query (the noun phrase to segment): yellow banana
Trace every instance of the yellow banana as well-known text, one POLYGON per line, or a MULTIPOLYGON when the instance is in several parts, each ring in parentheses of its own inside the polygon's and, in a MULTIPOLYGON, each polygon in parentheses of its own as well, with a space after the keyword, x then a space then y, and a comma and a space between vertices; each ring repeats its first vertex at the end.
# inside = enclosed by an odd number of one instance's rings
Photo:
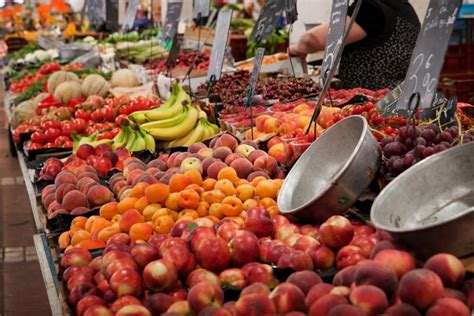
POLYGON ((148 133, 152 135, 156 140, 165 141, 169 141, 183 137, 187 135, 196 125, 198 118, 199 113, 197 109, 193 106, 189 106, 189 111, 187 117, 179 124, 172 127, 164 128, 153 128, 148 130, 148 133))
POLYGON ((128 137, 125 146, 130 152, 134 144, 135 140, 137 136, 135 132, 131 129, 130 129, 128 133, 128 137))
POLYGON ((141 111, 133 112, 133 113, 129 115, 129 119, 139 124, 141 124, 149 121, 147 114, 154 111, 164 112, 168 109, 175 104, 177 96, 180 90, 179 85, 175 84, 177 85, 173 85, 171 94, 167 101, 157 108, 150 110, 141 111))
POLYGON ((129 119, 139 124, 143 124, 143 123, 147 122, 146 111, 137 111, 139 112, 135 112, 129 115, 129 119))
POLYGON ((201 122, 202 121, 199 121, 194 129, 186 136, 182 138, 172 142, 169 147, 176 147, 183 146, 188 147, 202 140, 202 139, 204 132, 204 128, 201 122))
POLYGON ((132 152, 137 152, 142 151, 146 149, 146 143, 144 138, 139 131, 134 131, 136 136, 135 140, 130 150, 132 152))
POLYGON ((179 86, 178 87, 179 91, 173 104, 173 105, 164 108, 160 107, 149 111, 145 114, 149 122, 150 121, 157 121, 166 119, 171 118, 177 115, 183 111, 183 106, 191 104, 191 100, 188 94, 179 86))
POLYGON ((154 138, 150 134, 146 133, 144 137, 144 138, 146 145, 146 149, 151 152, 154 153, 156 149, 156 143, 154 138))
POLYGON ((188 114, 187 107, 185 107, 182 112, 175 116, 168 119, 156 121, 152 121, 141 125, 140 127, 145 130, 149 130, 153 128, 160 128, 171 127, 176 125, 180 123, 186 118, 188 114))

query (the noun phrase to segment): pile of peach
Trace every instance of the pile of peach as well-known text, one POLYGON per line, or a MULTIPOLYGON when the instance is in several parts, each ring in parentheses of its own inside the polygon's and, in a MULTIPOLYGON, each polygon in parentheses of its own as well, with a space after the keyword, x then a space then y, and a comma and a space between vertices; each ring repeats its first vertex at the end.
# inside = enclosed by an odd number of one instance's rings
POLYGON ((280 215, 272 217, 264 208, 250 209, 242 225, 228 218, 214 223, 208 217, 193 221, 185 220, 176 223, 169 234, 152 235, 147 242, 136 242, 128 234, 120 233, 108 239, 104 254, 93 259, 88 251, 82 248, 71 248, 61 257, 62 276, 68 291, 68 299, 80 316, 107 315, 286 315, 321 315, 344 316, 373 315, 452 315, 469 316, 474 304, 474 280, 464 281, 465 269, 457 257, 447 254, 438 254, 429 259, 422 268, 417 269, 414 257, 391 241, 386 240, 377 243, 368 256, 357 256, 335 275, 332 284, 325 284, 313 269, 326 262, 331 252, 354 246, 341 246, 356 239, 383 237, 364 226, 353 227, 346 219, 339 216, 331 218, 318 228, 307 225, 299 228, 280 215), (290 268, 296 271, 286 280, 277 280, 273 266, 262 262, 277 262, 278 268, 290 268), (225 302, 223 290, 227 286, 241 291, 237 301, 225 302))
POLYGON ((48 219, 53 219, 59 214, 81 215, 87 213, 93 208, 99 207, 113 200, 113 193, 107 188, 99 183, 99 178, 95 169, 88 165, 83 165, 72 171, 68 170, 62 171, 57 175, 53 184, 46 186, 42 192, 41 197, 42 203, 47 211, 48 219))

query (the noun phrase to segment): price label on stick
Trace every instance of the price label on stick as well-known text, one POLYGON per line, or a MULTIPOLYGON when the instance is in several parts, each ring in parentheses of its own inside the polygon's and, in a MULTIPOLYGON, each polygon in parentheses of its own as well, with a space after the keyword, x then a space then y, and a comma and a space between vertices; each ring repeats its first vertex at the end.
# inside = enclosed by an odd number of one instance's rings
POLYGON ((263 60, 264 56, 265 50, 264 48, 258 48, 257 50, 253 68, 251 76, 249 80, 249 86, 247 92, 247 96, 245 104, 245 108, 251 107, 252 103, 252 99, 255 92, 263 60))
POLYGON ((429 6, 420 32, 417 41, 406 77, 403 92, 397 105, 397 109, 408 109, 410 99, 413 94, 420 93, 420 109, 429 109, 438 84, 439 77, 443 64, 453 27, 457 17, 462 0, 430 0, 429 6))
POLYGON ((286 5, 285 1, 279 0, 267 0, 258 18, 250 36, 249 40, 252 41, 258 42, 266 40, 270 37, 274 30, 277 24, 278 20, 282 15, 285 9, 286 5))
POLYGON ((88 0, 87 3, 87 10, 90 22, 93 25, 101 25, 105 22, 106 18, 106 5, 105 0, 88 0))
POLYGON ((177 32, 183 4, 182 0, 178 1, 168 1, 165 23, 163 27, 163 34, 162 39, 166 41, 172 39, 177 32))
POLYGON ((182 38, 177 32, 174 36, 169 54, 168 53, 167 64, 166 62, 168 69, 172 68, 176 65, 176 61, 179 55, 181 47, 182 42, 182 38))
POLYGON ((122 28, 124 31, 129 30, 131 30, 135 21, 136 15, 140 1, 138 0, 130 0, 128 4, 128 5, 124 21, 122 28))
POLYGON ((196 19, 201 18, 205 18, 209 16, 210 8, 210 0, 195 0, 194 3, 193 18, 196 19))
POLYGON ((208 81, 213 75, 216 81, 220 79, 227 45, 229 31, 232 17, 232 10, 221 10, 218 17, 215 35, 210 60, 207 76, 208 81))
POLYGON ((333 73, 337 74, 339 66, 340 60, 336 60, 339 50, 343 48, 343 44, 345 33, 346 20, 348 8, 348 0, 334 0, 332 6, 327 40, 326 43, 325 53, 321 69, 321 76, 323 83, 328 80, 327 76, 329 69, 335 69, 333 73))
POLYGON ((298 17, 298 14, 296 0, 285 0, 285 4, 286 18, 288 24, 292 24, 295 23, 298 17))

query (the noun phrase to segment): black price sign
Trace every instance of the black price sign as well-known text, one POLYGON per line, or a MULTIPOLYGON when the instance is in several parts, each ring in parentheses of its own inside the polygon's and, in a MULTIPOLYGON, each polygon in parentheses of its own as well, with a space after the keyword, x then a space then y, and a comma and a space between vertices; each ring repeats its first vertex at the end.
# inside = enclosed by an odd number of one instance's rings
POLYGON ((163 27, 164 31, 162 39, 167 40, 173 39, 174 35, 178 32, 178 26, 181 14, 183 3, 182 1, 169 1, 167 7, 167 11, 166 16, 165 23, 163 27))
POLYGON ((255 91, 264 57, 265 49, 263 48, 258 48, 257 50, 253 68, 251 76, 249 80, 249 86, 247 92, 247 99, 246 97, 245 107, 249 107, 252 103, 252 99, 255 91))
POLYGON ((173 38, 172 44, 167 60, 167 68, 169 69, 173 68, 176 64, 176 62, 180 52, 182 41, 182 36, 181 36, 177 33, 176 33, 173 38))
POLYGON ((327 76, 329 71, 335 68, 334 73, 337 74, 339 66, 340 60, 336 60, 340 49, 343 49, 343 45, 345 33, 346 20, 348 8, 348 0, 334 0, 332 6, 327 42, 326 41, 325 55, 321 69, 321 76, 323 83, 328 80, 327 76))
POLYGON ((267 0, 258 19, 254 27, 250 36, 249 40, 252 41, 258 42, 266 40, 270 37, 274 30, 277 24, 278 20, 281 16, 286 7, 285 1, 277 0, 267 0))
POLYGON ((221 10, 218 17, 215 35, 210 60, 210 64, 208 70, 207 79, 210 80, 212 76, 216 80, 220 79, 224 60, 225 56, 228 37, 230 26, 232 18, 232 10, 221 10))
POLYGON ((93 25, 101 25, 105 22, 106 18, 106 5, 105 0, 88 0, 87 3, 88 9, 87 7, 90 23, 93 25))
POLYGON ((118 10, 119 12, 118 5, 118 1, 120 0, 106 0, 106 26, 107 30, 114 31, 119 29, 118 16, 118 10))
POLYGON ((290 24, 291 24, 295 23, 298 17, 297 7, 296 0, 285 0, 285 6, 287 23, 290 24))
POLYGON ((209 16, 210 8, 210 0, 195 0, 194 3, 193 18, 196 19, 201 19, 209 16))
POLYGON ((408 109, 410 99, 414 93, 420 93, 420 109, 427 109, 431 107, 432 102, 437 86, 444 59, 454 24, 461 4, 461 0, 430 0, 429 6, 413 53, 411 61, 405 81, 403 92, 397 105, 397 109, 408 109))
POLYGON ((138 8, 139 4, 139 0, 130 0, 128 4, 128 5, 124 21, 122 28, 124 31, 127 30, 131 30, 135 21, 136 15, 138 8))

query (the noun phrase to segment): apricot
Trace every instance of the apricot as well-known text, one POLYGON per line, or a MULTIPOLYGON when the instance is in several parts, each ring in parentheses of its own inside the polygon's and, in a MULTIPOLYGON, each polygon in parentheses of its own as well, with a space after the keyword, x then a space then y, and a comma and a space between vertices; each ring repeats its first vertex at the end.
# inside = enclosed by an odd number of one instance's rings
POLYGON ((90 232, 92 239, 96 240, 97 238, 98 240, 98 235, 101 230, 108 227, 112 225, 109 221, 104 218, 100 217, 99 218, 95 220, 92 224, 91 230, 90 232))
POLYGON ((247 211, 253 208, 258 206, 259 202, 257 200, 253 199, 248 199, 243 203, 243 207, 245 211, 247 211))
POLYGON ((84 240, 88 240, 91 239, 91 235, 88 231, 84 230, 79 230, 75 232, 74 233, 71 239, 71 243, 69 243, 73 246, 76 246, 81 242, 84 240))
POLYGON ((278 194, 278 187, 274 181, 272 180, 262 180, 261 182, 260 180, 256 186, 256 194, 261 198, 269 198, 276 199, 276 198, 278 194))
POLYGON ((222 180, 218 180, 213 188, 221 191, 227 196, 231 196, 235 194, 236 190, 233 183, 230 180, 226 179, 220 179, 222 180))
POLYGON ((89 217, 86 222, 84 228, 86 231, 90 232, 92 228, 93 223, 96 219, 100 218, 100 216, 94 215, 90 217, 89 217))
POLYGON ((206 191, 210 191, 213 190, 217 181, 217 180, 211 178, 207 178, 209 179, 204 180, 202 184, 202 188, 206 191))
POLYGON ((187 190, 192 190, 196 192, 200 197, 205 191, 202 187, 196 184, 192 184, 188 186, 184 189, 187 190))
POLYGON ((221 219, 225 216, 224 215, 221 208, 222 204, 220 203, 212 203, 209 208, 209 215, 221 219))
POLYGON ((171 216, 169 215, 162 215, 164 216, 159 216, 154 222, 155 225, 154 229, 156 233, 161 234, 168 234, 171 230, 175 222, 171 216))
POLYGON ((177 211, 180 210, 179 203, 178 205, 179 198, 179 194, 178 192, 174 192, 169 195, 165 202, 165 207, 171 210, 177 211))
POLYGON ((134 209, 130 209, 123 214, 121 219, 119 221, 119 225, 121 232, 128 233, 129 233, 130 229, 132 225, 138 223, 142 223, 144 222, 144 218, 138 211, 134 209))
POLYGON ((255 176, 256 177, 251 178, 252 175, 249 176, 248 181, 250 181, 251 185, 255 187, 257 187, 258 183, 264 180, 268 180, 269 178, 269 177, 266 173, 262 173, 266 176, 259 175, 255 176))
POLYGON ((117 208, 119 214, 123 214, 127 211, 134 208, 135 204, 136 203, 138 199, 134 197, 128 197, 123 199, 118 203, 117 208))
POLYGON ((196 210, 198 214, 200 217, 204 217, 208 215, 209 215, 209 211, 210 205, 207 201, 200 201, 196 210))
POLYGON ((203 181, 202 176, 200 172, 196 170, 189 170, 184 173, 185 176, 190 178, 193 184, 200 186, 202 185, 203 181))
POLYGON ((101 230, 98 234, 98 239, 103 241, 105 242, 112 237, 112 236, 121 232, 118 224, 116 223, 101 230))
POLYGON ((135 241, 140 240, 144 241, 148 241, 150 237, 151 237, 153 233, 153 229, 152 226, 146 223, 137 223, 132 225, 129 231, 130 238, 135 241))
POLYGON ((267 197, 260 199, 259 206, 269 209, 268 208, 275 206, 277 206, 277 203, 273 198, 267 197))
POLYGON ((88 218, 87 218, 83 216, 78 216, 74 218, 71 223, 71 228, 78 228, 85 229, 86 221, 87 223, 88 218))
POLYGON ((207 202, 212 205, 214 203, 219 203, 227 196, 222 191, 218 189, 213 189, 215 190, 208 191, 203 193, 202 198, 207 202))
POLYGON ((184 209, 197 209, 198 205, 199 205, 200 197, 198 193, 197 193, 193 190, 184 190, 179 193, 178 204, 178 206, 184 209))
POLYGON ((140 199, 139 197, 134 206, 134 209, 138 210, 141 213, 143 213, 144 209, 149 205, 149 203, 146 197, 144 196, 140 197, 140 199))
POLYGON ((170 210, 166 208, 160 208, 155 211, 154 212, 151 221, 153 221, 153 222, 159 217, 165 215, 172 215, 170 210))
POLYGON ((164 203, 169 196, 170 192, 170 189, 168 185, 163 183, 156 183, 147 187, 145 191, 145 195, 149 203, 164 203))
POLYGON ((64 231, 66 232, 61 233, 58 239, 59 248, 62 249, 63 249, 67 248, 70 244, 71 240, 71 236, 69 231, 64 231))
POLYGON ((229 180, 233 183, 236 183, 240 180, 235 169, 231 167, 224 167, 226 168, 222 168, 218 173, 217 179, 220 180, 225 179, 229 180))
POLYGON ((100 216, 108 220, 111 220, 117 213, 118 215, 118 203, 116 202, 110 202, 101 206, 100 210, 99 211, 100 216))
POLYGON ((169 187, 169 191, 172 192, 179 192, 185 189, 188 185, 193 184, 192 178, 188 176, 181 174, 177 174, 173 175, 170 180, 169 187))
POLYGON ((78 247, 90 250, 97 249, 105 248, 106 245, 104 241, 100 240, 83 240, 76 246, 78 247))
POLYGON ((222 200, 221 209, 220 211, 226 216, 238 216, 243 210, 243 205, 241 200, 235 197, 231 196, 227 196, 222 200))
POLYGON ((254 197, 256 193, 256 190, 252 185, 248 184, 240 184, 236 189, 236 194, 239 199, 243 202, 249 199, 255 198, 254 197))
POLYGON ((148 204, 144 209, 142 213, 146 221, 151 221, 156 211, 157 212, 161 207, 161 205, 159 204, 148 204))

